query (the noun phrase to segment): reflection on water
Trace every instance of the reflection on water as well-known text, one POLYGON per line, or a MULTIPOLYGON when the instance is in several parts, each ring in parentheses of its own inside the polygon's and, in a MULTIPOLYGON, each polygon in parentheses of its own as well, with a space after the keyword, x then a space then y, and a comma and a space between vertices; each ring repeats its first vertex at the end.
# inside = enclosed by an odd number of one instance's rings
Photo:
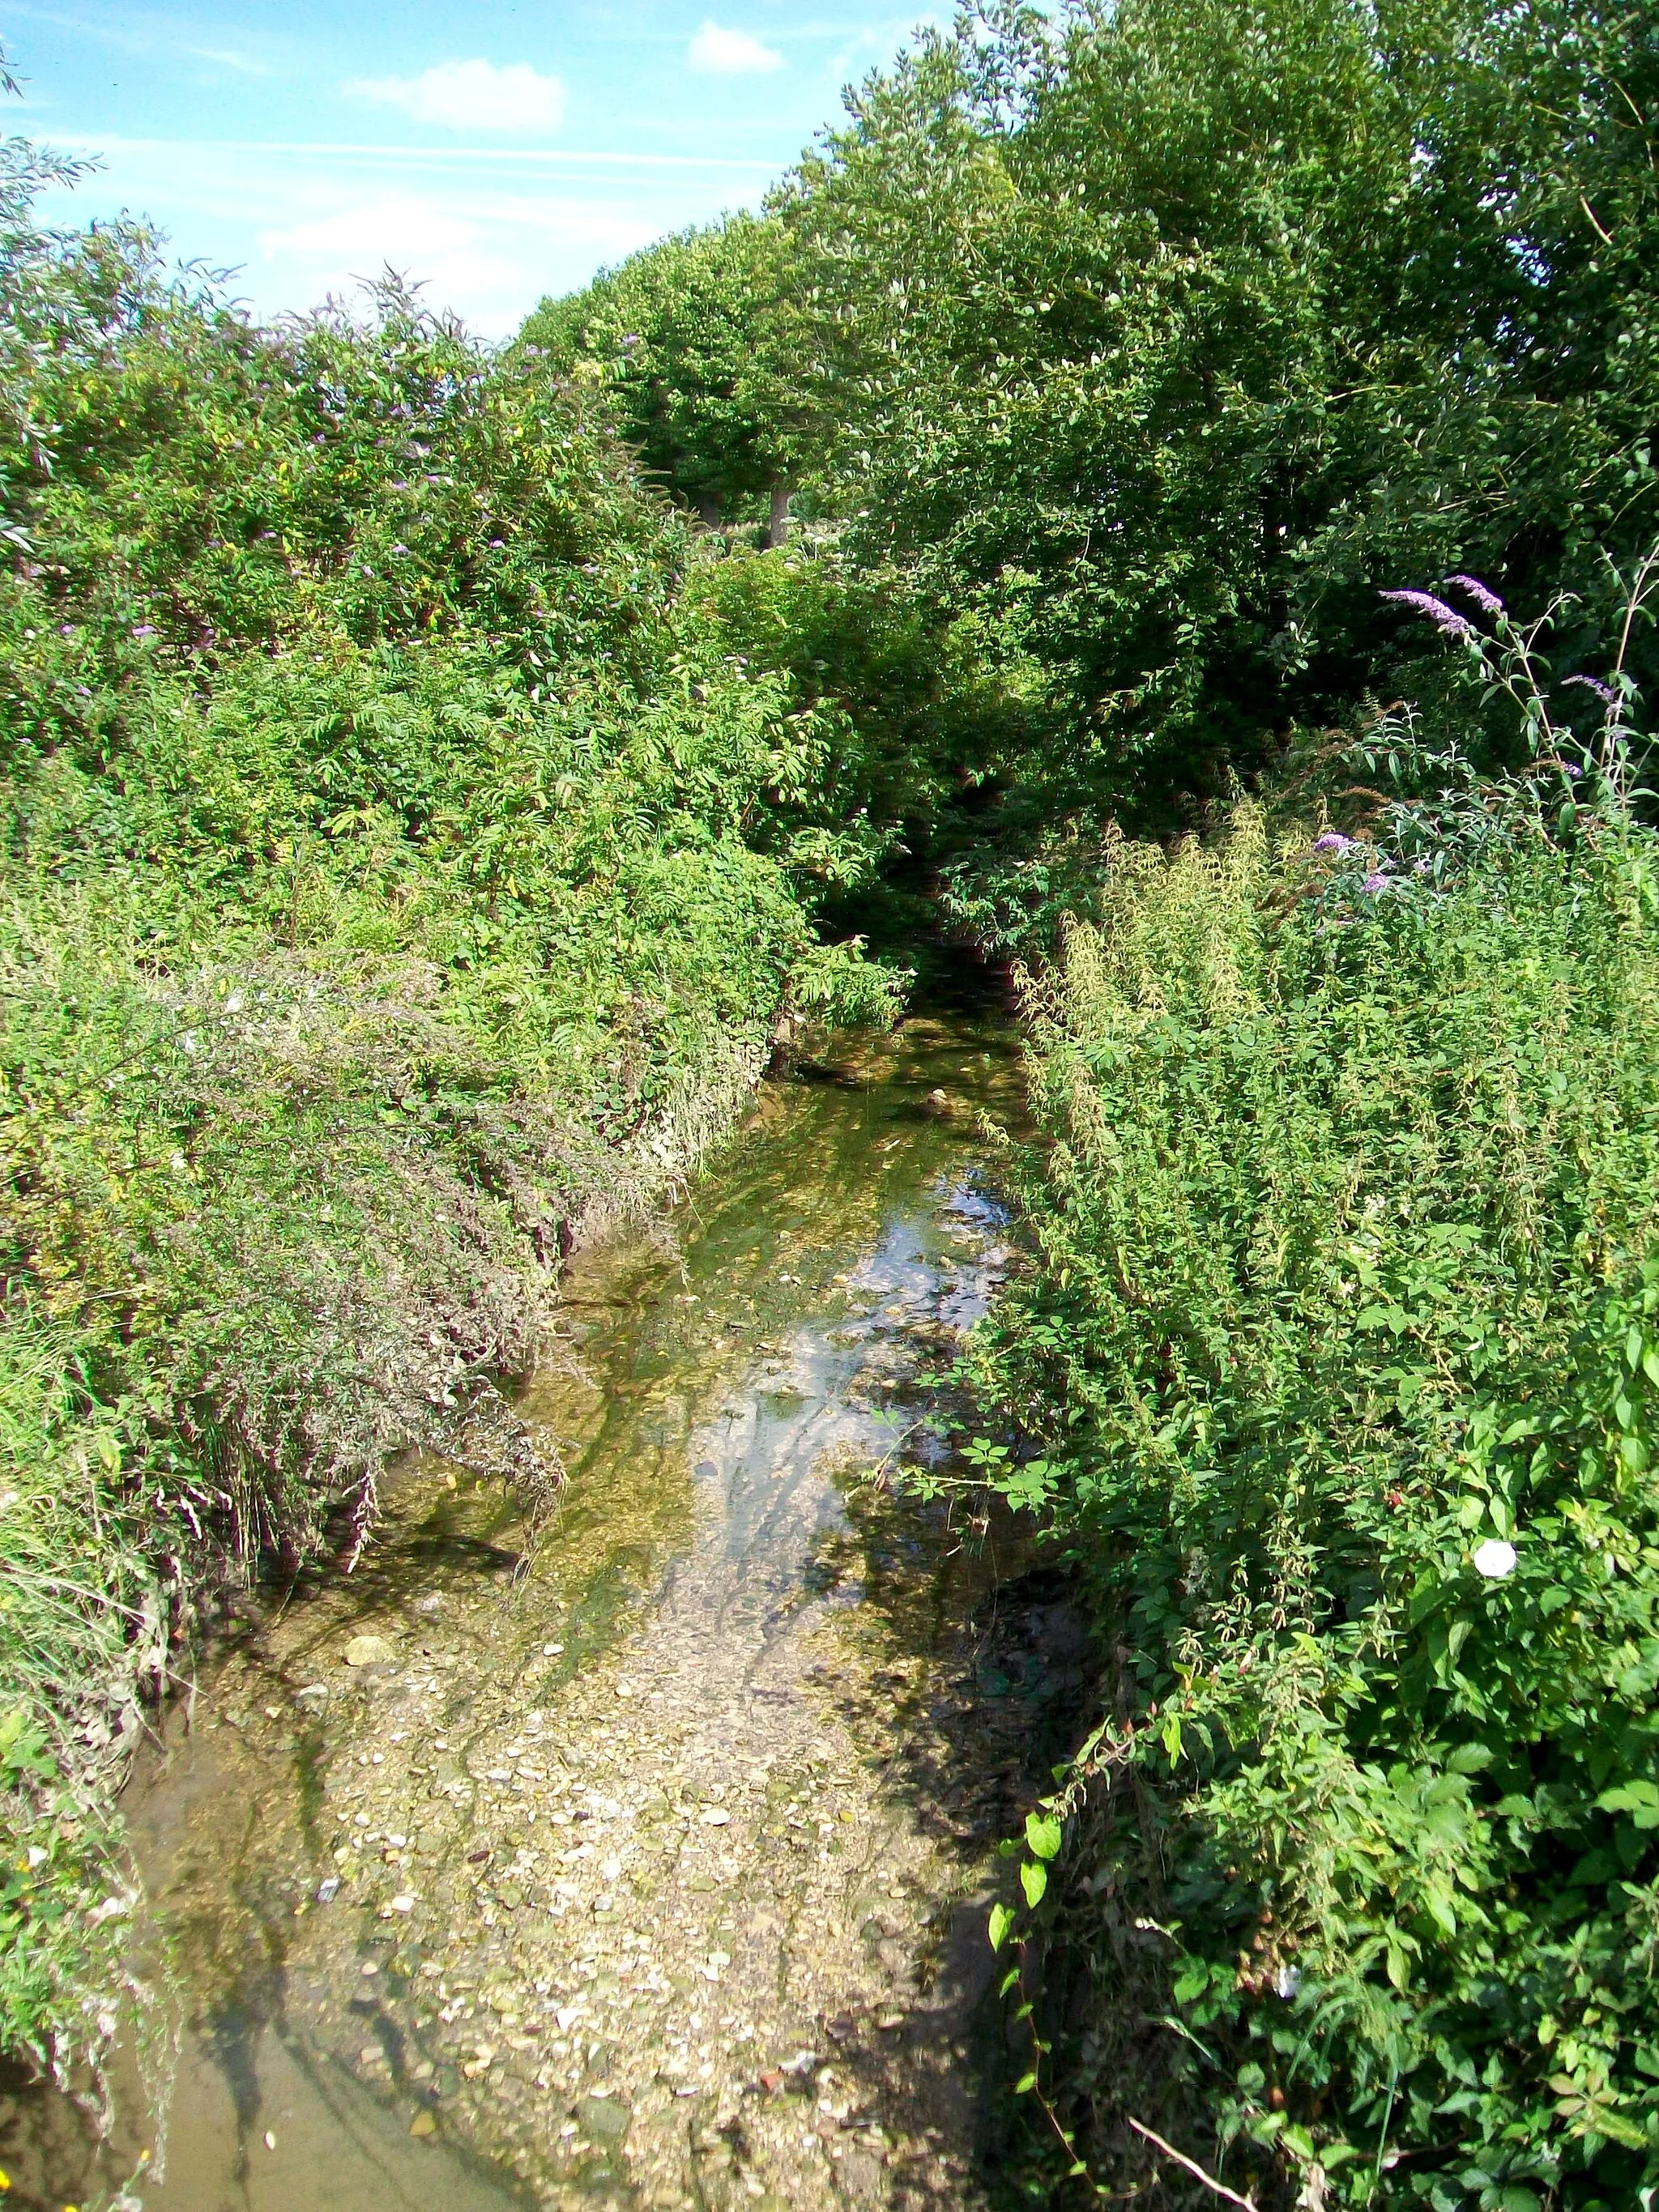
POLYGON ((570 1470, 557 1519, 532 1548, 508 1508, 455 1473, 422 1468, 397 1484, 380 1542, 350 1583, 316 1585, 251 1621, 162 1759, 130 1791, 133 1830, 184 1996, 185 2033, 164 2147, 126 2117, 113 2142, 94 2150, 64 2102, 0 2096, 0 2153, 21 2205, 82 2203, 125 2180, 149 2212, 365 2212, 604 2201, 671 2205, 977 2204, 988 2150, 981 2048, 987 1852, 1070 1727, 1080 1675, 1062 1595, 999 1539, 901 1503, 880 1471, 948 1450, 915 1370, 981 1312, 1009 1257, 979 1117, 1013 1112, 1018 1076, 997 1032, 922 1022, 765 1086, 747 1133, 660 1231, 573 1263, 556 1343, 522 1400, 570 1470))

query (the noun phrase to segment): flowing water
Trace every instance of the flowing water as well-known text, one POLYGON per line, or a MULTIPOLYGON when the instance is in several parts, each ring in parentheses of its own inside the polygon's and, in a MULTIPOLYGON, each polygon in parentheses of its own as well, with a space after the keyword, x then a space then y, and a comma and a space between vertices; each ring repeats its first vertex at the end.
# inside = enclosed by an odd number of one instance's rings
POLYGON ((928 1381, 1012 1262, 985 1122, 1016 1113, 1019 1081, 1005 1032, 969 1022, 920 1022, 764 1085, 750 1126, 661 1229, 572 1261, 555 1346, 521 1401, 569 1470, 557 1516, 535 1541, 498 1498, 455 1470, 412 1468, 394 1482, 375 1549, 356 1572, 260 1605, 129 1789, 129 1814, 181 2027, 164 2134, 130 2087, 113 2136, 99 2143, 68 2100, 0 2095, 0 2157, 25 2208, 126 2200, 159 2212, 476 2212, 515 2205, 980 2207, 996 2197, 996 2086, 1006 2071, 983 1929, 995 1850, 1066 1746, 1081 1694, 1080 1638, 1054 1577, 1034 1568, 1011 1533, 963 1508, 908 1503, 893 1470, 949 1460, 941 1403, 928 1381))

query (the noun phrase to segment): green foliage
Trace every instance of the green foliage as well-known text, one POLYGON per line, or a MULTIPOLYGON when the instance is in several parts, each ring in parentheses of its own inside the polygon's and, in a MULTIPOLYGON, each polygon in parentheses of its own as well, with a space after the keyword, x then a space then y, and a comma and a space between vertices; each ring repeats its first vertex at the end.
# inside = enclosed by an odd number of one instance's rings
POLYGON ((994 663, 1036 672, 1032 753, 1009 778, 1042 779, 1048 817, 1109 799, 1167 819, 1170 787, 1216 787, 1228 763, 1259 763, 1289 723, 1338 720, 1368 684, 1396 689, 1416 643, 1376 606, 1374 585, 1470 568, 1497 581, 1528 619, 1563 587, 1582 600, 1569 651, 1607 662, 1620 594, 1604 570, 1656 536, 1650 267, 1659 192, 1648 136, 1656 64, 1644 9, 1366 5, 1350 0, 1134 0, 1067 8, 1056 21, 1017 4, 983 9, 852 94, 848 124, 809 157, 778 203, 807 337, 796 351, 815 395, 817 491, 867 566, 897 562, 951 623, 973 621, 994 663))
POLYGON ((0 1824, 6 1855, 0 1865, 0 2010, 7 2045, 40 2063, 72 2062, 103 2043, 108 2029, 77 2002, 87 1990, 103 1997, 121 1981, 117 1954, 129 1897, 104 1801, 88 1780, 116 1769, 140 1728, 136 1691, 153 1687, 166 1658, 163 1599, 156 1575, 135 1543, 111 1541, 103 1516, 120 1514, 112 1482, 131 1425, 131 1407, 117 1403, 89 1414, 78 1342, 70 1331, 16 1310, 0 1322, 0 1639, 6 1658, 0 1700, 0 1824))
POLYGON ((0 178, 7 561, 0 581, 0 1407, 12 1486, 0 1491, 1 2045, 60 2065, 100 2050, 114 2030, 110 1926, 123 1908, 117 1837, 101 1810, 123 1750, 216 1580, 366 1540, 387 1450, 424 1443, 499 1472, 537 1510, 556 1480, 494 1387, 533 1358, 562 1251, 585 1211, 642 1205, 687 1174, 741 1103, 781 1014, 891 1018, 896 979, 815 931, 814 902, 866 873, 879 841, 818 800, 840 725, 732 641, 685 586, 694 552, 682 520, 637 485, 592 394, 560 386, 532 356, 499 361, 392 287, 357 322, 336 311, 272 331, 254 328, 210 289, 167 277, 142 232, 48 235, 30 228, 27 196, 51 165, 14 146, 0 178))
POLYGON ((661 240, 597 278, 584 292, 543 302, 525 324, 520 340, 560 374, 601 391, 609 418, 651 477, 672 489, 710 523, 758 519, 797 476, 808 390, 801 378, 786 267, 787 240, 775 222, 738 213, 717 225, 661 240))
MULTIPOLYGON (((1127 1883, 1167 1935, 1156 1995, 1179 2037, 1166 2085, 1197 2078, 1220 2136, 1267 2146, 1326 2203, 1616 2205, 1659 2180, 1659 2018, 1651 1973, 1659 1809, 1659 1538, 1651 1475, 1659 1327, 1656 853, 1617 807, 1540 811, 1522 792, 1473 862, 1415 872, 1376 844, 1279 830, 1246 805, 1216 844, 1112 851, 1099 928, 1073 928, 1061 964, 1032 989, 1036 1096, 1048 1143, 1026 1193, 1042 1266, 1007 1302, 977 1347, 980 1379, 1031 1441, 998 1478, 1012 1499, 1054 1523, 1094 1583, 1120 1669, 1120 1756, 1075 1911, 1083 1942, 1094 1897, 1127 1883)), ((1097 2045, 1094 2064, 1071 2049, 1072 2087, 1091 2095, 1096 2155, 1117 2156, 1115 2105, 1133 2093, 1097 2045)), ((1097 1992, 1093 2023, 1124 1998, 1121 1984, 1097 1992)))

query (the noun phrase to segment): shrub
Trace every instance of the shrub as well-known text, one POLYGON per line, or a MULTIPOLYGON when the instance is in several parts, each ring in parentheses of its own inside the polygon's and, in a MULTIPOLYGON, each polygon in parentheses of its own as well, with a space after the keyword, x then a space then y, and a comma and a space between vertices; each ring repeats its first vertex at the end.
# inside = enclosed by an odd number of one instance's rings
POLYGON ((1060 1801, 1072 1822, 1065 1936, 1089 1993, 1062 2071, 1096 2158, 1145 2151, 1122 2128, 1139 2097, 1191 2141, 1194 2082, 1216 2129, 1194 2148, 1241 2169, 1270 2148, 1298 2203, 1616 2206, 1659 2181, 1659 1530, 1652 1468, 1658 1342, 1659 976, 1654 840, 1614 806, 1536 805, 1525 791, 1486 810, 1493 833, 1437 877, 1364 840, 1280 827, 1246 804, 1215 843, 1110 851, 1099 927, 1073 927, 1055 969, 1030 985, 1036 1098, 1049 1148, 1028 1164, 1025 1195, 1042 1263, 981 1338, 978 1376, 1028 1442, 987 1448, 1009 1496, 1047 1516, 1096 1591, 1117 1704, 1089 1759, 1099 1779, 1060 1801))

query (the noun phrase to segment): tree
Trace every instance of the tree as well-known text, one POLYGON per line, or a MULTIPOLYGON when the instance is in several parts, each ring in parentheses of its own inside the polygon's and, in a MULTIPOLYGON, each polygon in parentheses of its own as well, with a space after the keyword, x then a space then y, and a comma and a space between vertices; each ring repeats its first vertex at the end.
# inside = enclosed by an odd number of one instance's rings
POLYGON ((787 335, 795 320, 787 293, 784 232, 775 222, 739 213, 709 228, 690 230, 647 249, 579 293, 543 303, 525 325, 520 343, 541 348, 557 372, 604 381, 616 407, 616 426, 646 469, 712 526, 764 514, 770 542, 781 543, 787 531, 787 501, 804 445, 805 393, 787 335))

